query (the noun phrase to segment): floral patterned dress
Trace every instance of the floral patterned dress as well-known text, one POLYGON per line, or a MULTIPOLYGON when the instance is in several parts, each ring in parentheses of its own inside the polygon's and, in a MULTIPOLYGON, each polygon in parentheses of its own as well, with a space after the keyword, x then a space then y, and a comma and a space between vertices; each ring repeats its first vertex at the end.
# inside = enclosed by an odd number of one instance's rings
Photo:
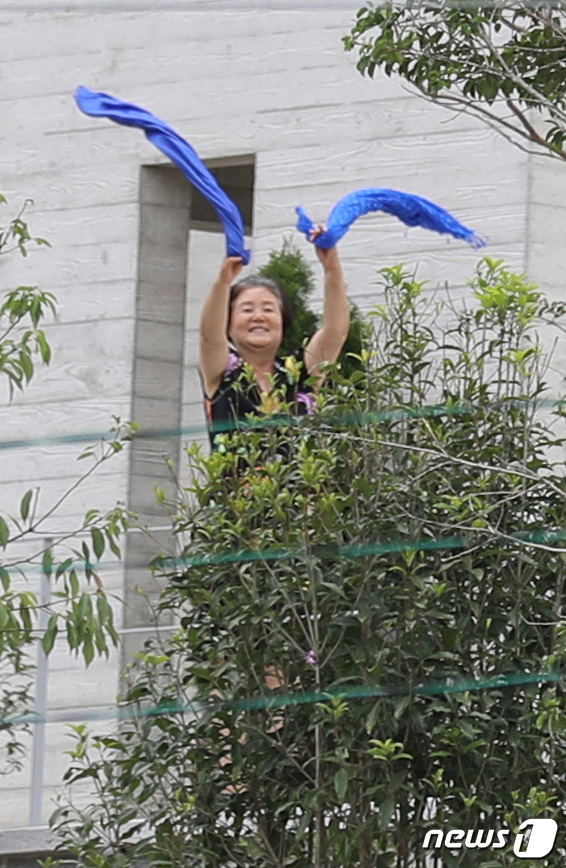
POLYGON ((205 395, 204 401, 211 446, 214 450, 216 434, 231 430, 241 420, 250 415, 258 416, 280 412, 283 406, 286 415, 307 415, 314 412, 316 401, 312 385, 308 383, 309 375, 305 366, 303 348, 283 359, 276 358, 271 390, 268 394, 260 392, 251 370, 234 350, 230 351, 227 364, 221 383, 213 396, 209 398, 205 395))

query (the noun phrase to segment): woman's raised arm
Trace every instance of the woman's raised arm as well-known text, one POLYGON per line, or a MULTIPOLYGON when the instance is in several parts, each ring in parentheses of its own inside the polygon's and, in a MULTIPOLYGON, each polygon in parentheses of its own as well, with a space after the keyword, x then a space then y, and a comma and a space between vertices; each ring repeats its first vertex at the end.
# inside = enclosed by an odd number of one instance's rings
POLYGON ((211 397, 219 386, 227 363, 229 349, 227 333, 229 317, 229 301, 231 285, 240 272, 243 266, 241 257, 229 257, 224 260, 220 271, 202 307, 200 323, 200 341, 199 368, 202 376, 205 393, 207 397, 211 397))
POLYGON ((335 362, 347 338, 350 324, 350 310, 342 270, 336 246, 326 250, 316 247, 316 253, 323 266, 325 275, 324 292, 323 323, 321 327, 310 340, 305 349, 305 361, 308 372, 316 374, 316 368, 323 362, 335 362))

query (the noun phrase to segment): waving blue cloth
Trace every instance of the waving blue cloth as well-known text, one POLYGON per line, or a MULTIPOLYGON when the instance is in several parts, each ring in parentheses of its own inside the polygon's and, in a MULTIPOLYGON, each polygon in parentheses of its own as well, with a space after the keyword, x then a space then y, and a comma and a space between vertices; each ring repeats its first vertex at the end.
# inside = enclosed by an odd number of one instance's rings
MULTIPOLYGON (((106 117, 120 124, 143 129, 148 139, 177 165, 188 179, 210 202, 217 212, 226 236, 228 256, 240 256, 246 265, 250 259, 250 252, 244 248, 244 230, 242 216, 237 207, 222 189, 191 146, 170 127, 145 109, 101 92, 94 92, 81 85, 75 93, 75 99, 80 109, 87 115, 106 117)), ((333 247, 358 217, 371 211, 383 210, 397 217, 409 226, 420 226, 441 233, 450 233, 477 248, 485 245, 485 240, 460 223, 448 212, 422 197, 385 188, 367 188, 354 191, 343 198, 335 205, 329 216, 326 230, 315 239, 315 244, 324 250, 333 247)), ((316 227, 299 206, 297 228, 308 237, 316 227)))
MULTIPOLYGON (((325 231, 316 238, 315 244, 324 250, 334 246, 358 217, 372 211, 381 210, 397 217, 409 226, 418 226, 441 233, 448 233, 459 239, 463 239, 476 248, 484 247, 487 241, 472 230, 462 225, 448 212, 428 200, 418 196, 385 188, 363 188, 355 191, 347 195, 336 204, 329 215, 325 231)), ((298 215, 297 228, 309 238, 310 233, 317 228, 301 207, 297 207, 296 211, 298 215)))
POLYGON ((228 256, 240 256, 246 265, 250 259, 250 252, 244 248, 244 229, 242 216, 238 208, 222 189, 191 146, 169 126, 146 110, 133 104, 125 102, 105 93, 92 91, 81 85, 75 93, 75 99, 81 111, 90 116, 105 117, 124 125, 143 129, 148 139, 175 163, 192 184, 206 197, 215 208, 225 232, 228 256))

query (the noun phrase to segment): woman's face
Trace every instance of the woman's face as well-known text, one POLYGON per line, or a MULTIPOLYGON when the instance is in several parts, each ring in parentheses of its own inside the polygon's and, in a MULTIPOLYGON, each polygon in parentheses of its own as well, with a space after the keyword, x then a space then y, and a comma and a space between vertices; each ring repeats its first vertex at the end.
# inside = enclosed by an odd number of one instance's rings
POLYGON ((274 356, 281 343, 283 335, 283 320, 281 308, 278 300, 272 291, 262 286, 246 288, 238 295, 231 309, 229 332, 229 336, 236 348, 241 353, 250 350, 270 349, 274 356))

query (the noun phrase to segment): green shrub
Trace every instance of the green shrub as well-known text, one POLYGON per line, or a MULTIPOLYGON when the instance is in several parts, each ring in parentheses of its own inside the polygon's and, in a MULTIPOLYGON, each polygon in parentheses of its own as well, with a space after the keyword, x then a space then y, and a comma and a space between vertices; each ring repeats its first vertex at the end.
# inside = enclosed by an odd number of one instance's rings
MULTIPOLYGON (((548 305, 536 289, 492 260, 483 260, 473 281, 474 304, 458 313, 427 295, 400 267, 384 271, 385 303, 375 310, 372 338, 359 355, 365 367, 346 376, 337 370, 315 417, 225 435, 224 448, 205 459, 191 448, 188 456, 199 472, 183 503, 174 505, 173 525, 182 551, 177 561, 162 559, 156 568, 170 580, 160 607, 179 616, 180 628, 172 640, 150 643, 130 672, 130 685, 120 705, 125 719, 116 733, 94 738, 81 726, 66 783, 89 779, 97 786, 96 798, 84 809, 63 800, 53 822, 62 842, 86 866, 130 866, 140 857, 157 866, 265 868, 423 868, 433 863, 423 843, 427 829, 514 829, 528 817, 564 818, 566 731, 564 692, 558 677, 566 652, 562 607, 566 569, 564 464, 550 457, 549 447, 563 445, 564 411, 558 404, 546 418, 537 410, 546 392, 541 375, 545 360, 534 327, 538 317, 560 318, 563 307, 548 305)), ((444 866, 502 866, 516 864, 511 843, 503 849, 437 851, 444 866)), ((563 865, 564 847, 560 844, 548 865, 563 865)))

